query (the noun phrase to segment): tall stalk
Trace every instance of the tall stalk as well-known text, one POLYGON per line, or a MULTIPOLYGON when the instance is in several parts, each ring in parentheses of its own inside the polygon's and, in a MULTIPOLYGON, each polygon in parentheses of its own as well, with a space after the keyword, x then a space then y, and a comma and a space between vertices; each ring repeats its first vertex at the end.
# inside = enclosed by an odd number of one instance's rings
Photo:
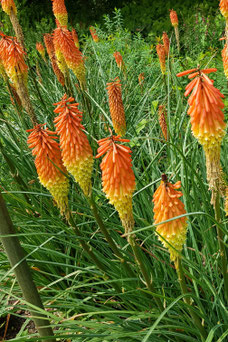
MULTIPOLYGON (((134 255, 136 262, 145 280, 147 287, 151 292, 156 293, 156 291, 153 285, 152 275, 147 272, 146 268, 142 259, 139 247, 136 243, 135 241, 135 237, 132 235, 131 234, 128 238, 129 244, 131 245, 134 255)), ((161 300, 155 296, 153 296, 154 299, 160 311, 163 311, 163 306, 161 300)))
MULTIPOLYGON (((40 297, 35 284, 34 284, 30 270, 25 258, 25 253, 21 246, 18 237, 14 234, 16 233, 11 220, 6 206, 3 198, 0 191, 0 237, 11 266, 14 270, 15 275, 23 294, 24 299, 30 304, 44 310, 44 308, 40 297)), ((57 340, 54 338, 47 338, 54 336, 54 334, 46 315, 32 308, 30 311, 35 324, 39 334, 43 342, 54 342, 57 340)))

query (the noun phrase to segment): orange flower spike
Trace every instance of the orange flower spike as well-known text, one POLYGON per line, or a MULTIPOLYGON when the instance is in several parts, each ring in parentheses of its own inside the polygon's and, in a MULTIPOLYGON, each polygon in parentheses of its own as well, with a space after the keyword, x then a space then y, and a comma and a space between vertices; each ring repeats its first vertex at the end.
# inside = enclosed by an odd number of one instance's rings
POLYGON ((117 51, 113 53, 113 55, 115 59, 117 66, 121 69, 125 68, 124 67, 124 64, 122 56, 120 53, 120 52, 117 51))
POLYGON ((42 43, 38 42, 36 44, 36 48, 39 53, 43 59, 45 61, 46 61, 45 56, 45 49, 42 43))
POLYGON ((67 26, 68 22, 68 14, 65 5, 64 0, 50 0, 52 1, 52 5, 53 11, 55 17, 58 21, 61 27, 62 26, 67 26))
POLYGON ((73 27, 72 32, 72 36, 76 47, 79 49, 80 47, 78 36, 78 35, 75 29, 73 27))
POLYGON ((125 135, 126 131, 126 127, 125 114, 124 108, 122 100, 122 96, 120 79, 117 76, 112 83, 107 83, 107 87, 109 100, 109 106, 112 120, 114 129, 117 134, 121 136, 125 135))
POLYGON ((64 75, 58 66, 55 54, 55 52, 52 35, 50 34, 45 34, 44 36, 44 40, 47 51, 48 54, 52 65, 53 70, 58 80, 61 84, 63 87, 65 84, 65 80, 64 75))
POLYGON ((186 240, 187 228, 187 217, 178 218, 166 223, 160 223, 162 222, 184 214, 186 213, 183 203, 179 199, 182 195, 181 191, 176 191, 182 186, 180 181, 174 184, 168 183, 166 175, 162 175, 162 180, 160 185, 155 192, 153 197, 154 209, 154 224, 160 224, 156 227, 156 231, 159 235, 158 234, 158 238, 162 243, 169 251, 171 261, 175 261, 181 251, 186 240))
POLYGON ((176 11, 175 12, 172 8, 172 10, 170 10, 170 18, 172 26, 176 27, 177 25, 178 27, 178 17, 176 11))
POLYGON ((134 222, 132 204, 132 196, 135 189, 135 178, 132 167, 131 151, 129 147, 119 144, 122 142, 129 142, 129 139, 121 139, 120 136, 110 136, 110 137, 102 139, 98 141, 99 146, 96 158, 98 158, 105 154, 100 165, 102 172, 102 180, 103 190, 110 202, 118 212, 123 226, 126 234, 132 231, 134 226, 134 222))
POLYGON ((28 68, 25 62, 24 57, 26 53, 24 51, 20 44, 18 43, 16 38, 7 36, 2 33, 0 34, 3 37, 0 41, 0 53, 1 59, 7 74, 13 84, 16 88, 20 87, 20 82, 23 82, 24 85, 27 85, 28 68))
POLYGON ((220 0, 220 4, 219 5, 221 13, 225 18, 226 19, 228 19, 228 0, 220 0))
POLYGON ((222 51, 222 56, 224 71, 224 73, 227 79, 228 79, 228 56, 226 52, 227 52, 227 45, 226 43, 222 51))
POLYGON ((65 94, 60 102, 53 104, 57 106, 54 112, 60 114, 54 120, 56 131, 60 138, 60 145, 63 163, 69 173, 71 173, 80 186, 86 196, 90 196, 92 187, 91 183, 91 179, 93 164, 93 154, 87 137, 83 130, 85 129, 81 123, 82 119, 82 113, 78 109, 78 103, 74 103, 74 98, 68 98, 66 94, 65 94))
POLYGON ((1 0, 1 3, 3 11, 9 15, 11 14, 12 11, 15 15, 17 14, 17 10, 15 4, 13 0, 1 0))
POLYGON ((84 88, 86 84, 85 76, 86 72, 83 57, 81 52, 76 47, 72 35, 70 31, 63 27, 59 27, 54 30, 54 38, 53 38, 56 55, 60 67, 64 60, 68 68, 72 70, 76 76, 81 86, 84 88))
MULTIPOLYGON (((216 69, 202 69, 205 71, 199 70, 195 74, 196 77, 187 85, 185 95, 188 96, 192 90, 192 93, 188 100, 189 107, 188 112, 191 118, 192 132, 204 149, 206 158, 207 176, 210 189, 213 190, 217 189, 217 184, 221 177, 220 166, 220 150, 221 142, 225 134, 225 129, 226 125, 224 121, 224 114, 222 111, 224 104, 221 99, 225 97, 218 89, 214 87, 213 82, 206 74, 207 73, 216 71, 216 69)), ((212 203, 214 203, 214 192, 212 198, 212 203)))
POLYGON ((94 42, 96 42, 96 44, 99 40, 99 38, 96 33, 96 29, 95 28, 91 26, 89 29, 94 42))
POLYGON ((63 164, 61 158, 61 154, 60 150, 59 145, 55 140, 56 139, 55 132, 49 131, 48 128, 44 129, 40 124, 31 129, 26 132, 31 132, 29 136, 27 141, 29 148, 33 149, 32 153, 35 157, 35 164, 40 182, 44 187, 46 187, 53 197, 56 202, 59 209, 62 215, 67 214, 68 208, 68 201, 69 183, 68 178, 63 174, 67 172, 63 164))
POLYGON ((167 121, 167 114, 165 108, 165 106, 161 105, 160 104, 158 112, 159 122, 164 138, 167 142, 168 138, 167 125, 166 119, 167 121))
POLYGON ((166 56, 170 55, 169 54, 170 44, 169 38, 166 32, 163 32, 163 37, 162 35, 163 43, 164 47, 166 56))
POLYGON ((166 55, 164 45, 160 44, 157 44, 156 49, 159 59, 161 70, 162 74, 164 74, 166 70, 166 63, 165 65, 166 59, 166 55))

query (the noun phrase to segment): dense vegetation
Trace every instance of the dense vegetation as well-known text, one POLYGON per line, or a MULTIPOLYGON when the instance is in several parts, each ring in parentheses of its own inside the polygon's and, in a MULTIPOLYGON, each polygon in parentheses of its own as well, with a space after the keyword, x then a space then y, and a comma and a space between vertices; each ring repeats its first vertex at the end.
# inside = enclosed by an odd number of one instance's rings
MULTIPOLYGON (((27 255, 27 259, 58 341, 126 342, 173 341, 200 342, 202 335, 189 314, 189 306, 199 318, 206 332, 205 342, 226 341, 228 320, 220 253, 220 248, 216 230, 217 224, 226 235, 228 222, 224 209, 224 200, 220 199, 221 213, 220 223, 216 221, 208 187, 203 149, 192 135, 184 89, 188 82, 186 78, 177 78, 176 73, 198 66, 219 69, 213 76, 214 84, 225 96, 225 119, 227 123, 227 84, 223 69, 221 54, 223 43, 218 41, 224 30, 224 21, 214 1, 203 2, 200 6, 197 1, 175 1, 179 19, 181 52, 177 52, 175 37, 169 18, 169 8, 174 7, 174 1, 144 1, 124 2, 122 10, 112 11, 111 1, 94 1, 95 14, 82 13, 82 1, 65 1, 71 19, 70 24, 78 29, 82 53, 85 57, 87 90, 81 93, 76 76, 70 72, 74 98, 83 114, 83 124, 95 156, 98 147, 97 141, 109 135, 108 127, 112 127, 106 85, 118 75, 121 81, 127 128, 126 138, 132 151, 133 170, 136 178, 136 189, 133 196, 136 241, 140 248, 140 256, 147 272, 153 279, 154 293, 148 289, 127 239, 121 236, 124 231, 114 207, 109 204, 102 189, 100 161, 95 159, 93 171, 93 194, 100 215, 108 231, 131 268, 133 275, 128 274, 120 258, 115 255, 100 230, 87 199, 74 179, 70 177, 69 201, 71 213, 82 237, 75 233, 75 229, 59 212, 50 194, 39 182, 31 151, 27 145, 28 131, 32 125, 26 112, 17 104, 12 104, 6 83, 1 78, 0 111, 0 187, 18 235, 27 255), (181 189, 188 220, 187 240, 182 253, 182 259, 188 294, 181 293, 176 271, 168 252, 158 240, 153 223, 153 194, 160 183, 162 173, 166 173, 172 183, 181 180, 181 189), (171 41, 170 53, 166 63, 166 73, 162 76, 156 51, 157 37, 162 35, 163 30, 167 31, 171 41), (97 19, 101 7, 112 13, 102 19, 97 27, 98 43, 94 42, 88 32, 78 24, 78 12, 85 24, 97 19), (158 120, 158 105, 165 105, 167 114, 169 140, 165 142, 158 120), (81 247, 80 240, 88 244, 105 270, 101 270, 81 247), (119 69, 112 54, 118 50, 122 55, 126 70, 119 69), (155 297, 162 301, 162 311, 157 307, 155 297), (144 72, 144 82, 140 85, 137 78, 144 72), (191 4, 191 15, 187 10, 191 4), (191 297, 191 303, 184 300, 191 297)), ((66 91, 57 80, 47 56, 45 62, 35 49, 35 43, 54 28, 50 0, 42 3, 38 1, 21 1, 18 10, 24 31, 30 66, 28 87, 31 100, 40 123, 45 123, 54 131, 54 104, 60 100, 66 91), (37 16, 33 29, 29 31, 26 16, 35 12, 37 16)), ((0 288, 1 316, 18 316, 27 312, 27 303, 21 299, 21 292, 3 251, 0 255, 0 288)), ((25 315, 26 319, 13 341, 39 341, 35 331, 29 332, 26 326, 30 319, 25 315)), ((226 135, 222 144, 221 163, 224 173, 228 174, 228 148, 226 135)), ((4 33, 13 34, 8 17, 1 12, 4 33)))

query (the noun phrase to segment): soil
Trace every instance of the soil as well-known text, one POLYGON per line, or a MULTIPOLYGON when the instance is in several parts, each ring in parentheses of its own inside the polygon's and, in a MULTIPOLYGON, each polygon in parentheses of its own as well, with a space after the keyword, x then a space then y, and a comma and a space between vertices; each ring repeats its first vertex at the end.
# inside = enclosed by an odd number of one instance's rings
MULTIPOLYGON (((3 341, 9 340, 15 338, 20 330, 25 321, 25 318, 19 316, 26 316, 26 312, 24 311, 20 311, 20 313, 16 316, 9 314, 3 317, 0 317, 0 342, 3 341)), ((30 332, 35 332, 35 329, 33 321, 30 321, 27 326, 26 329, 30 332)))

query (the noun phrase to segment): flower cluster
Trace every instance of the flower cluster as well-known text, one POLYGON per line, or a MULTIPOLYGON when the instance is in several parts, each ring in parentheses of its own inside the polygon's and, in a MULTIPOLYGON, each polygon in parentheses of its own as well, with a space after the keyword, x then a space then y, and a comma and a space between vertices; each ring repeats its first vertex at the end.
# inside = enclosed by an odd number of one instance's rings
POLYGON ((160 44, 157 44, 156 49, 160 64, 160 66, 162 74, 164 74, 166 70, 166 54, 164 45, 160 44))
POLYGON ((58 80, 61 84, 63 87, 65 83, 65 81, 64 75, 58 66, 56 58, 54 46, 53 42, 53 38, 51 34, 45 34, 44 36, 44 40, 47 51, 48 54, 52 65, 53 70, 58 80))
POLYGON ((42 43, 41 42, 37 42, 36 44, 36 48, 39 53, 45 62, 45 49, 42 43))
POLYGON ((65 5, 64 0, 51 0, 52 2, 53 14, 54 12, 55 17, 60 25, 63 26, 67 26, 68 22, 68 14, 65 5))
POLYGON ((95 28, 91 26, 89 29, 94 42, 98 43, 97 42, 99 41, 99 37, 97 36, 96 29, 95 28))
POLYGON ((24 59, 25 53, 23 49, 15 37, 11 37, 7 36, 0 32, 1 37, 0 44, 0 51, 1 61, 3 65, 8 76, 12 82, 16 89, 20 87, 22 82, 25 86, 27 84, 28 68, 26 64, 24 59))
POLYGON ((72 70, 76 76, 81 86, 85 88, 86 81, 85 76, 86 71, 82 54, 79 50, 75 45, 74 40, 71 33, 67 28, 58 26, 54 31, 53 39, 58 65, 62 72, 66 74, 66 67, 72 70))
POLYGON ((185 96, 188 96, 192 91, 192 93, 188 100, 189 107, 188 112, 191 118, 191 123, 193 135, 195 136, 204 149, 206 157, 207 171, 207 176, 209 185, 212 190, 217 188, 216 184, 219 180, 220 176, 220 148, 221 142, 225 134, 225 129, 224 114, 222 111, 224 104, 222 100, 224 96, 213 84, 214 82, 206 75, 217 70, 218 69, 206 69, 200 70, 196 68, 177 74, 178 77, 189 74, 188 78, 193 79, 186 87, 185 96))
POLYGON ((135 177, 132 168, 131 151, 129 147, 119 144, 122 142, 129 142, 129 139, 121 139, 120 136, 115 136, 111 136, 98 141, 99 146, 96 158, 98 158, 105 154, 100 166, 102 173, 102 180, 103 190, 110 202, 110 203, 114 205, 119 214, 122 224, 125 229, 125 233, 131 232, 134 226, 134 222, 132 208, 132 197, 135 187, 135 177))
POLYGON ((170 55, 169 54, 170 44, 169 38, 166 32, 163 32, 162 39, 163 39, 163 43, 165 51, 166 56, 170 55))
POLYGON ((47 188, 53 197, 56 202, 61 214, 67 214, 68 206, 68 200, 69 182, 67 177, 65 176, 66 170, 62 162, 60 149, 58 144, 55 140, 58 138, 55 136, 55 132, 50 131, 48 128, 43 128, 43 125, 37 124, 33 129, 29 130, 30 134, 27 141, 29 148, 33 149, 32 153, 35 157, 35 164, 37 171, 39 179, 42 185, 47 188))
POLYGON ((160 224, 156 227, 156 231, 158 234, 158 238, 169 251, 171 260, 175 261, 181 251, 186 240, 187 228, 187 220, 185 216, 180 218, 175 219, 168 222, 162 223, 165 221, 176 217, 185 214, 184 204, 178 199, 183 195, 180 191, 176 191, 181 187, 181 182, 179 181, 173 184, 167 181, 166 175, 162 175, 162 180, 160 185, 155 192, 153 197, 154 209, 154 224, 160 224))
POLYGON ((15 15, 17 14, 17 10, 15 5, 14 0, 1 0, 1 3, 3 11, 9 15, 11 15, 12 11, 15 15))
POLYGON ((58 107, 53 111, 59 115, 54 120, 56 131, 60 138, 60 146, 63 163, 69 173, 71 173, 79 184, 85 195, 88 196, 91 194, 91 177, 93 165, 93 159, 92 150, 86 135, 83 130, 85 129, 81 123, 82 119, 82 113, 78 109, 78 103, 74 103, 74 98, 68 98, 66 93, 61 100, 61 101, 54 104, 58 107))
POLYGON ((117 76, 114 81, 109 83, 107 83, 107 87, 109 100, 109 106, 112 120, 114 129, 117 134, 121 136, 125 135, 126 131, 126 129, 125 114, 122 100, 122 96, 120 79, 117 76))
POLYGON ((219 5, 221 13, 227 20, 228 18, 228 0, 220 0, 220 4, 219 5))

